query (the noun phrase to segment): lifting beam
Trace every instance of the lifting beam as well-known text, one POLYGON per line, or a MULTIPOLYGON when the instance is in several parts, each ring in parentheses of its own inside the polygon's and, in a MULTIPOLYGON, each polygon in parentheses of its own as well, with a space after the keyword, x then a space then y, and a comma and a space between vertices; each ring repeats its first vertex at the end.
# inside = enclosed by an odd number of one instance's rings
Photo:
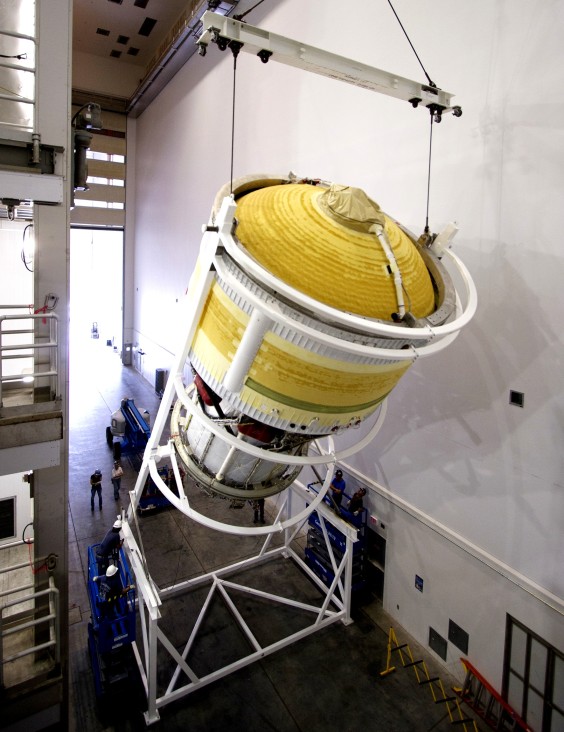
POLYGON ((442 112, 450 110, 456 116, 460 116, 462 112, 460 107, 451 105, 453 95, 429 84, 423 84, 377 68, 340 56, 216 13, 207 10, 202 17, 203 31, 197 41, 200 55, 205 55, 210 42, 216 43, 221 51, 230 46, 235 54, 240 50, 257 55, 264 64, 272 60, 409 102, 413 107, 424 106, 440 118, 442 112))

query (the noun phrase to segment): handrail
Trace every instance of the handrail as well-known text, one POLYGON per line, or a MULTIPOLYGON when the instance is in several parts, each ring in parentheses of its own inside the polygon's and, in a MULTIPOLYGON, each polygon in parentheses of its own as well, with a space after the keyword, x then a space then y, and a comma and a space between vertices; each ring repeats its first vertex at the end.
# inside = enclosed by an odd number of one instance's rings
MULTIPOLYGON (((49 379, 49 387, 55 398, 59 396, 60 392, 58 366, 58 316, 52 312, 35 314, 16 314, 0 315, 0 408, 2 404, 3 385, 8 382, 39 379, 49 379), (12 321, 29 319, 33 322, 40 319, 44 322, 49 321, 48 334, 36 336, 42 340, 30 343, 14 344, 5 342, 7 337, 36 332, 32 329, 5 330, 4 325, 12 321), (37 371, 35 366, 33 371, 13 374, 3 374, 4 363, 11 359, 26 358, 34 358, 37 353, 46 348, 49 353, 48 369, 37 371)), ((12 306, 16 308, 22 306, 12 306)))
MULTIPOLYGON (((4 686, 4 665, 32 654, 52 648, 54 652, 53 661, 57 665, 60 661, 60 613, 59 590, 55 587, 54 578, 49 576, 49 585, 46 589, 27 594, 4 604, 0 609, 0 689, 4 686), (4 656, 4 639, 19 632, 35 627, 47 623, 49 635, 48 639, 20 649, 8 656, 4 656), (34 605, 24 619, 19 617, 13 620, 15 626, 7 628, 3 625, 11 620, 11 616, 4 617, 4 610, 33 601, 34 605), (43 597, 47 597, 49 608, 48 614, 39 617, 35 616, 37 609, 36 600, 43 597), (33 616, 30 621, 29 615, 33 616)), ((22 587, 12 589, 13 594, 20 591, 22 587)))
POLYGON ((26 304, 19 304, 21 305, 13 304, 0 304, 0 310, 6 310, 10 309, 11 310, 21 309, 30 310, 33 306, 34 305, 26 304))
POLYGON ((22 119, 18 122, 12 123, 13 127, 32 133, 35 131, 36 120, 35 117, 35 108, 37 96, 37 89, 38 79, 36 70, 37 68, 37 44, 36 29, 34 28, 34 35, 31 35, 5 29, 0 29, 0 36, 3 36, 34 44, 35 48, 33 64, 28 65, 3 62, 1 67, 16 71, 20 80, 24 74, 31 74, 34 80, 33 84, 32 97, 27 97, 13 93, 7 94, 3 93, 0 96, 4 102, 16 104, 24 103, 30 105, 33 110, 29 116, 29 119, 22 119))

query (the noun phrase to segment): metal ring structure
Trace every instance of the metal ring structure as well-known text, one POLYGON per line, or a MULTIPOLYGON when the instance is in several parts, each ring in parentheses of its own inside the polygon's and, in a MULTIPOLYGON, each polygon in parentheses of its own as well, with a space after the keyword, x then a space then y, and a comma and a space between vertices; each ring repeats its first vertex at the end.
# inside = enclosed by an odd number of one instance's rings
MULTIPOLYGON (((158 445, 159 435, 152 435, 144 459, 144 467, 135 490, 136 502, 147 474, 172 505, 202 525, 231 534, 262 535, 281 531, 304 520, 325 497, 333 472, 330 467, 363 449, 373 440, 382 425, 386 410, 386 390, 371 403, 355 398, 361 409, 357 416, 345 402, 343 419, 331 422, 340 410, 327 402, 327 417, 312 417, 316 409, 291 406, 285 416, 283 403, 271 398, 268 391, 256 392, 263 405, 256 410, 245 392, 250 367, 268 334, 298 351, 313 354, 315 361, 332 363, 345 379, 350 368, 363 375, 365 369, 407 368, 416 358, 432 355, 449 345, 473 316, 477 305, 476 289, 466 268, 450 250, 444 250, 445 261, 455 268, 462 286, 462 299, 451 283, 448 271, 434 253, 425 250, 424 259, 433 269, 434 281, 447 272, 434 317, 447 320, 436 325, 423 318, 408 326, 345 312, 317 300, 279 279, 248 253, 236 237, 237 188, 216 206, 203 236, 197 268, 188 289, 188 327, 184 347, 169 378, 157 420, 162 434, 166 409, 171 410, 171 439, 167 445, 158 445), (232 500, 258 500, 286 490, 305 466, 329 466, 322 490, 306 510, 269 526, 245 527, 222 523, 193 509, 183 489, 177 460, 181 461, 193 479, 210 491, 232 500), (206 351, 201 346, 209 336, 202 324, 212 296, 233 303, 227 317, 235 313, 242 325, 225 356, 217 355, 225 362, 218 371, 213 348, 206 351), (286 437, 269 443, 237 431, 241 417, 282 432, 286 437), (333 437, 370 419, 374 413, 378 416, 360 441, 344 450, 335 450, 333 437), (186 366, 190 366, 223 405, 220 411, 205 406, 194 384, 186 384, 186 366), (176 494, 158 474, 157 463, 165 457, 171 460, 176 483, 176 494), (318 455, 303 454, 307 442, 316 442, 318 455), (306 415, 293 425, 293 413, 306 415), (320 442, 325 437, 329 445, 324 449, 320 442), (248 467, 248 477, 239 478, 248 467)), ((281 179, 272 176, 268 185, 277 185, 281 179)))

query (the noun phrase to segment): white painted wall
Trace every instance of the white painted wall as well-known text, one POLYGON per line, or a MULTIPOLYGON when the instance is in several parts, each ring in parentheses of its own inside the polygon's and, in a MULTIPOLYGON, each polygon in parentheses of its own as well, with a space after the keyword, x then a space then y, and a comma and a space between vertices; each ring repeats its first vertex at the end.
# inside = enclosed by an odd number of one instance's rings
POLYGON ((499 560, 401 499, 385 488, 372 484, 367 507, 377 521, 375 530, 386 538, 386 556, 384 598, 384 609, 424 645, 428 644, 429 626, 447 640, 450 619, 469 634, 468 654, 464 654, 452 643, 448 641, 446 665, 451 673, 463 680, 464 670, 458 659, 466 655, 496 688, 501 689, 506 621, 508 614, 518 619, 556 647, 562 649, 562 598, 527 580, 514 567, 501 564, 499 560), (423 593, 415 588, 415 575, 423 578, 423 593))
MULTIPOLYGON (((561 440, 564 405, 561 384, 564 339, 558 327, 564 313, 559 287, 563 263, 559 234, 564 228, 564 114, 558 94, 564 82, 564 51, 560 38, 564 15, 564 2, 484 0, 462 5, 440 0, 398 0, 395 6, 431 77, 440 87, 454 93, 465 114, 458 120, 450 116, 434 127, 430 225, 435 232, 454 219, 461 228, 454 247, 475 278, 481 304, 473 323, 446 352, 432 359, 418 361, 390 398, 389 415, 379 438, 348 466, 375 484, 371 499, 377 512, 393 517, 387 525, 389 547, 384 604, 424 644, 430 625, 446 634, 449 616, 471 634, 471 660, 499 687, 506 611, 562 649, 564 596, 563 537, 564 501, 561 440), (447 541, 422 522, 415 521, 379 493, 376 483, 453 533, 447 541), (509 405, 510 389, 525 392, 525 409, 509 405), (502 578, 503 564, 519 575, 524 589, 502 578), (534 598, 535 587, 554 599, 556 610, 534 598), (425 593, 414 595, 414 573, 425 577, 425 593), (482 559, 456 546, 475 546, 482 559), (482 557, 488 555, 496 569, 487 569, 482 557)), ((255 172, 293 172, 361 186, 389 213, 419 234, 425 223, 429 115, 402 102, 241 54, 238 60, 234 176, 255 172)), ((137 121, 133 337, 159 361, 177 350, 181 301, 197 256, 201 225, 206 222, 215 193, 230 176, 232 56, 211 47, 206 58, 193 57, 137 121)), ((387 4, 321 0, 282 0, 264 14, 264 28, 411 78, 426 80, 387 4)))
POLYGON ((97 94, 103 94, 127 99, 133 94, 144 74, 144 69, 138 65, 111 58, 105 58, 78 51, 73 51, 72 62, 73 88, 82 91, 90 91, 97 94))

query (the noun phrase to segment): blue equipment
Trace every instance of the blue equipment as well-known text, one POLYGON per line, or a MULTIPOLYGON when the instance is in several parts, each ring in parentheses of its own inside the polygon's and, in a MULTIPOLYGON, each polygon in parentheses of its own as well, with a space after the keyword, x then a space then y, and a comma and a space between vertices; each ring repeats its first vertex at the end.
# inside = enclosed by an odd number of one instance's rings
POLYGON ((131 686, 138 682, 138 671, 132 647, 136 634, 136 622, 135 591, 126 557, 122 548, 119 553, 118 571, 122 588, 130 588, 110 603, 100 595, 100 579, 98 572, 97 553, 100 543, 88 547, 88 593, 91 609, 91 619, 88 625, 88 643, 94 678, 96 695, 99 700, 106 698, 111 692, 122 693, 124 685, 131 686))
MULTIPOLYGON (((328 587, 333 581, 335 576, 324 537, 318 513, 314 511, 309 516, 308 523, 307 544, 305 550, 305 559, 307 564, 328 587)), ((356 593, 366 588, 365 572, 366 568, 366 539, 365 534, 367 518, 367 510, 363 508, 353 514, 341 505, 338 510, 338 516, 358 529, 358 541, 353 544, 353 566, 352 591, 356 593)), ((335 558, 340 561, 346 548, 346 537, 337 528, 326 522, 325 527, 335 558)), ((328 495, 326 495, 323 502, 335 510, 336 506, 328 495)), ((317 492, 316 483, 311 483, 307 487, 317 492)), ((351 499, 348 495, 344 494, 345 499, 351 499)))
POLYGON ((149 421, 149 413, 145 410, 139 410, 131 398, 123 398, 119 409, 112 414, 111 425, 106 428, 106 437, 108 444, 113 450, 115 459, 119 459, 122 453, 129 452, 142 452, 145 448, 151 433, 149 421))
MULTIPOLYGON (((147 478, 147 479, 138 503, 137 511, 140 515, 170 506, 170 502, 161 492, 155 484, 150 475, 147 478)), ((171 489, 178 495, 175 480, 169 481, 169 469, 167 464, 165 466, 158 468, 158 473, 166 484, 171 486, 171 489)))

